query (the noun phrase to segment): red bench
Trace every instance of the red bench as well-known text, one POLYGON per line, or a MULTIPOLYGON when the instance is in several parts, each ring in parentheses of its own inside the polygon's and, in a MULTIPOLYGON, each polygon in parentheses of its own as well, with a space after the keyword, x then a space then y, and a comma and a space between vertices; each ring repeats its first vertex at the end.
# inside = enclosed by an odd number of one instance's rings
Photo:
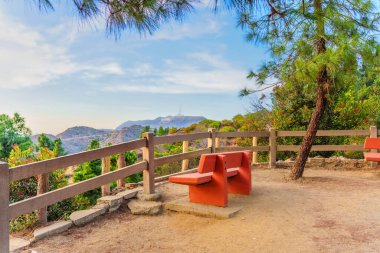
POLYGON ((189 196, 190 202, 200 203, 205 204, 224 207, 228 205, 228 193, 250 195, 251 191, 251 151, 243 151, 241 152, 234 152, 218 153, 202 155, 199 163, 198 172, 189 174, 174 176, 169 178, 169 182, 180 184, 189 185, 189 196))
MULTIPOLYGON (((365 149, 380 149, 380 138, 366 138, 364 146, 365 149)), ((376 162, 380 162, 380 153, 377 153, 365 152, 364 155, 365 160, 370 161, 376 162)))

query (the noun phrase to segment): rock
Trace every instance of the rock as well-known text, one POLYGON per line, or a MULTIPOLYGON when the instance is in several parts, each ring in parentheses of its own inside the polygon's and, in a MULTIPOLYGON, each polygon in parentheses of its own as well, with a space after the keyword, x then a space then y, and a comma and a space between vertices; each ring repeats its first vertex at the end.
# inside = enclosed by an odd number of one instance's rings
POLYGON ((108 210, 109 213, 111 213, 119 209, 120 205, 114 207, 110 207, 108 210))
POLYGON ((127 190, 117 193, 116 196, 124 197, 122 198, 125 200, 130 199, 135 197, 137 195, 138 191, 139 190, 136 189, 132 190, 127 190))
POLYGON ((102 197, 97 200, 97 205, 108 205, 108 207, 106 211, 108 210, 108 212, 113 212, 117 210, 120 206, 124 200, 124 196, 122 195, 116 195, 112 196, 106 196, 102 197))
POLYGON ((309 158, 308 161, 311 165, 311 166, 315 166, 322 167, 325 165, 325 159, 323 158, 317 158, 313 157, 315 158, 309 158))
POLYGON ((129 209, 131 210, 132 214, 141 215, 156 215, 162 212, 162 204, 161 202, 151 201, 131 200, 128 204, 129 209))
POLYGON ((11 237, 10 240, 10 252, 18 252, 24 248, 29 246, 30 245, 30 241, 24 239, 13 237, 11 237))
POLYGON ((161 198, 161 194, 157 192, 152 194, 145 194, 142 192, 138 192, 137 194, 137 198, 142 201, 156 201, 160 199, 161 198))
POLYGON ((52 224, 46 227, 41 228, 34 231, 34 241, 40 240, 46 237, 56 234, 61 233, 69 229, 72 225, 72 221, 63 221, 52 224))
POLYGON ((106 212, 109 210, 110 206, 107 204, 103 203, 99 204, 97 204, 91 208, 94 209, 104 209, 105 213, 106 212))
POLYGON ((106 196, 102 197, 97 200, 97 204, 107 204, 111 207, 119 206, 123 201, 123 196, 119 196, 115 195, 116 196, 106 196))
POLYGON ((80 226, 85 224, 93 220, 97 217, 105 213, 106 211, 103 209, 88 209, 90 210, 85 210, 73 212, 70 216, 70 219, 75 225, 80 226))

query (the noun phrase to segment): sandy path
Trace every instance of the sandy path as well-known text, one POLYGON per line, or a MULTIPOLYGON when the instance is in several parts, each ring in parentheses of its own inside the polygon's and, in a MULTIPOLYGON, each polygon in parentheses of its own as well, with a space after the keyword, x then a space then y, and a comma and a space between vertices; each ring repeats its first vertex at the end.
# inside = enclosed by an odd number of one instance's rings
MULTIPOLYGON (((248 197, 233 196, 234 200, 245 206, 236 217, 226 220, 220 220, 176 213, 166 213, 157 217, 134 216, 130 214, 125 206, 115 213, 107 215, 84 227, 72 229, 65 233, 36 243, 31 247, 38 252, 151 252, 314 252, 380 252, 380 178, 378 172, 342 171, 307 170, 305 174, 306 178, 302 183, 284 182, 283 177, 289 172, 284 170, 253 170, 253 195, 248 197)), ((179 185, 165 184, 158 188, 163 194, 165 200, 186 196, 187 188, 179 185)))

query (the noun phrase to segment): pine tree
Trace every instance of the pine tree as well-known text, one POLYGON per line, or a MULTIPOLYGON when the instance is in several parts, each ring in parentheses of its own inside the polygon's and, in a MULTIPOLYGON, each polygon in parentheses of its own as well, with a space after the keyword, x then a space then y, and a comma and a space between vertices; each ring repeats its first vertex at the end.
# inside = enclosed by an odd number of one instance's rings
MULTIPOLYGON (((260 1, 253 1, 253 5, 241 3, 240 5, 234 4, 240 13, 240 25, 248 30, 247 39, 258 43, 263 43, 268 46, 272 55, 272 60, 262 66, 258 73, 251 72, 248 77, 256 79, 258 84, 272 87, 283 84, 303 85, 311 92, 315 93, 316 104, 294 166, 291 173, 290 178, 295 180, 302 177, 305 164, 329 100, 329 94, 334 93, 337 87, 341 85, 347 85, 355 81, 362 75, 373 75, 377 69, 368 68, 366 62, 377 63, 373 66, 379 66, 379 46, 373 31, 379 31, 379 14, 372 0, 302 0, 298 1, 288 0, 280 0, 260 1)), ((244 89, 240 95, 248 95, 256 91, 254 90, 244 89)))
MULTIPOLYGON (((144 1, 132 0, 127 1, 123 0, 102 1, 100 0, 72 0, 72 2, 79 14, 84 20, 94 20, 98 18, 104 18, 106 25, 107 33, 116 35, 116 38, 120 36, 120 32, 126 29, 135 29, 140 32, 146 32, 151 33, 157 30, 161 24, 171 19, 180 20, 184 17, 184 15, 192 9, 191 2, 187 0, 172 0, 168 1, 164 0, 157 0, 153 1, 145 0, 144 1)), ((54 10, 55 6, 55 1, 47 0, 37 0, 38 6, 40 10, 54 10)))

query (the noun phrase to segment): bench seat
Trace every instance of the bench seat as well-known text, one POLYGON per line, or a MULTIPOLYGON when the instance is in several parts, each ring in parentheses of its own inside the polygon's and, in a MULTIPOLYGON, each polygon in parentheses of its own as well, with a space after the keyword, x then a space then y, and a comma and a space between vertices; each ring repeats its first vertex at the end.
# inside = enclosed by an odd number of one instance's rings
MULTIPOLYGON (((212 177, 212 172, 204 173, 200 173, 196 172, 196 173, 185 174, 183 175, 173 176, 169 178, 169 182, 180 184, 191 185, 198 185, 206 183, 211 181, 212 177)), ((226 170, 227 172, 227 178, 235 176, 239 173, 239 168, 232 168, 226 170)))
POLYGON ((372 153, 366 152, 368 153, 364 153, 364 157, 366 161, 369 161, 380 162, 380 153, 372 153))
POLYGON ((169 178, 169 182, 180 184, 191 185, 197 185, 206 183, 211 181, 212 177, 212 173, 202 173, 195 172, 197 173, 192 173, 183 175, 173 176, 169 178))
MULTIPOLYGON (((380 148, 380 138, 366 138, 365 141, 364 145, 364 149, 374 149, 379 150, 380 148)), ((368 161, 376 162, 380 162, 380 153, 370 152, 365 152, 364 155, 365 160, 368 161)))

